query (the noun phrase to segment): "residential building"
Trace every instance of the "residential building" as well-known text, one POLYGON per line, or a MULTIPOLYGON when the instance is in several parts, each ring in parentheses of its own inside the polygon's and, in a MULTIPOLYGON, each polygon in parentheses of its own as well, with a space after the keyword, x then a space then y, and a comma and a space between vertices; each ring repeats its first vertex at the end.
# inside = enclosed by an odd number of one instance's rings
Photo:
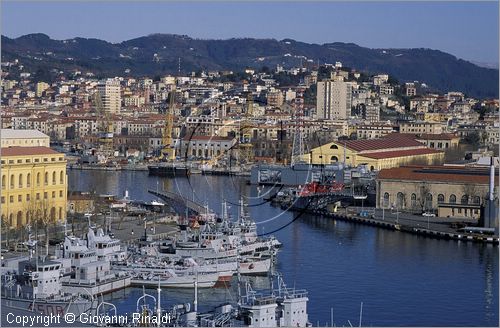
POLYGON ((317 108, 316 112, 318 118, 330 120, 346 119, 351 115, 352 91, 352 85, 350 82, 326 80, 317 83, 317 108))
POLYGON ((63 154, 44 146, 26 147, 1 147, 1 216, 4 223, 11 228, 20 227, 35 220, 40 220, 45 222, 64 221, 66 217, 67 184, 66 167, 66 161, 63 154))
POLYGON ((416 88, 414 83, 405 83, 405 88, 406 96, 411 97, 415 96, 416 94, 416 88))
POLYGON ((120 81, 117 79, 107 79, 99 82, 97 88, 102 100, 103 105, 105 110, 110 113, 116 113, 120 112, 121 106, 120 81))
POLYGON ((44 91, 48 89, 51 86, 48 83, 44 82, 38 82, 36 85, 36 97, 42 97, 44 91))
POLYGON ((267 94, 267 105, 273 107, 280 107, 282 106, 284 102, 284 98, 283 93, 279 90, 274 90, 276 91, 272 91, 267 94))
POLYGON ((441 123, 437 122, 414 121, 404 122, 400 123, 400 133, 421 134, 439 134, 443 133, 443 128, 441 123))

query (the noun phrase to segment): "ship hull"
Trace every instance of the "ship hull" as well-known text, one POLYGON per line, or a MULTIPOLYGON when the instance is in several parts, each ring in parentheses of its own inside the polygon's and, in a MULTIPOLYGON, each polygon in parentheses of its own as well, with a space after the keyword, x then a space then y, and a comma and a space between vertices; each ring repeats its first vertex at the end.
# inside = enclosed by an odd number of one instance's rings
POLYGON ((1 301, 2 310, 6 313, 10 310, 18 312, 34 313, 46 315, 59 315, 63 316, 68 313, 73 313, 77 318, 83 313, 89 313, 93 308, 91 302, 50 301, 37 301, 12 298, 2 298, 1 301))
POLYGON ((155 176, 166 177, 188 177, 190 174, 190 169, 186 167, 177 166, 171 165, 151 165, 149 166, 148 167, 149 175, 155 176))

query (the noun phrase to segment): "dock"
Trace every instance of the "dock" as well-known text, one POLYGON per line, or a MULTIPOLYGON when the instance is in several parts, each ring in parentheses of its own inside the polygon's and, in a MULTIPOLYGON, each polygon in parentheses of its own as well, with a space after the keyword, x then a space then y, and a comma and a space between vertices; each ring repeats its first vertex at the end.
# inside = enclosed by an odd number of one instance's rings
POLYGON ((432 227, 425 227, 424 225, 408 223, 402 223, 403 219, 397 222, 392 219, 384 219, 376 217, 365 217, 358 215, 356 215, 333 213, 323 210, 305 210, 304 213, 315 214, 326 218, 360 224, 368 225, 395 231, 413 234, 431 238, 451 240, 492 244, 495 245, 499 245, 499 237, 497 236, 487 235, 475 233, 461 232, 444 225, 440 228, 438 224, 433 223, 432 227))

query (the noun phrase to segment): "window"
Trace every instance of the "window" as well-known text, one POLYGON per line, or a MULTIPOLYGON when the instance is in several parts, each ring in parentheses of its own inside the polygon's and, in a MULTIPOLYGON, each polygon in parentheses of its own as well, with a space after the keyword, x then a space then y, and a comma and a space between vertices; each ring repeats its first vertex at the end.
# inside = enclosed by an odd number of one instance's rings
POLYGON ((417 197, 415 193, 412 193, 411 198, 411 207, 414 208, 417 206, 417 202, 416 201, 417 197))
POLYGON ((15 186, 14 179, 14 175, 11 175, 10 180, 10 188, 13 189, 14 189, 14 184, 15 186))
POLYGON ((461 199, 461 204, 468 204, 469 199, 468 195, 463 195, 461 199))
POLYGON ((14 197, 12 196, 10 196, 10 203, 13 203, 14 201, 14 197))
POLYGON ((31 186, 31 175, 29 172, 27 175, 26 182, 26 186, 29 187, 31 186))
POLYGON ((385 192, 387 193, 384 193, 383 200, 384 203, 383 206, 387 206, 389 203, 389 193, 385 192))
POLYGON ((63 197, 63 191, 61 191, 63 190, 59 191, 59 197, 63 197))
POLYGON ((40 200, 40 193, 36 193, 36 200, 40 200))
POLYGON ((27 194, 26 197, 26 201, 30 201, 30 194, 27 194))
POLYGON ((48 197, 48 192, 44 192, 44 199, 47 199, 48 197))
POLYGON ((480 196, 475 196, 473 199, 473 204, 480 204, 481 200, 480 202, 480 196))
POLYGON ((5 202, 5 198, 3 195, 1 198, 1 203, 4 204, 5 202))
POLYGON ((339 149, 337 145, 333 144, 334 145, 330 146, 330 149, 339 149))
POLYGON ((23 176, 24 175, 20 174, 18 180, 18 184, 19 188, 23 188, 23 176))
POLYGON ((18 202, 22 202, 22 195, 18 195, 18 202))
POLYGON ((36 180, 37 186, 40 186, 40 173, 37 173, 37 177, 36 180))
POLYGON ((56 174, 55 170, 52 174, 52 184, 55 185, 56 183, 56 174))
POLYGON ((455 204, 456 202, 456 197, 453 193, 452 195, 450 195, 449 199, 449 203, 451 204, 455 204))
POLYGON ((60 171, 60 184, 64 184, 64 171, 60 171))
POLYGON ((48 172, 45 173, 45 177, 44 181, 45 185, 48 185, 48 178, 49 180, 48 176, 48 172))
POLYGON ((1 183, 2 189, 5 189, 6 185, 6 176, 4 175, 2 175, 1 183))
POLYGON ((438 197, 438 204, 444 203, 444 200, 445 198, 443 194, 439 194, 438 197))

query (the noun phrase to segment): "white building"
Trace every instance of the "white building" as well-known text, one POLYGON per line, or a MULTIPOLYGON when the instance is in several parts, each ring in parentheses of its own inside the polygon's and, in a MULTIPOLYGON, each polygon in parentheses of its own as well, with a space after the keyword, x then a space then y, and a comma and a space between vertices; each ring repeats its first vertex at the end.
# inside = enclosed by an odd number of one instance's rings
POLYGON ((327 80, 329 81, 322 81, 317 83, 317 111, 316 111, 318 118, 330 120, 347 119, 350 115, 351 111, 352 97, 352 85, 350 82, 336 81, 327 80))
POLYGON ((50 147, 50 140, 49 136, 37 130, 25 130, 5 129, 1 129, 0 133, 1 147, 19 146, 24 147, 32 147, 37 146, 50 147))
POLYGON ((112 113, 116 113, 120 112, 121 106, 120 81, 116 79, 109 79, 100 81, 97 87, 98 91, 103 103, 104 109, 108 112, 112 113))

